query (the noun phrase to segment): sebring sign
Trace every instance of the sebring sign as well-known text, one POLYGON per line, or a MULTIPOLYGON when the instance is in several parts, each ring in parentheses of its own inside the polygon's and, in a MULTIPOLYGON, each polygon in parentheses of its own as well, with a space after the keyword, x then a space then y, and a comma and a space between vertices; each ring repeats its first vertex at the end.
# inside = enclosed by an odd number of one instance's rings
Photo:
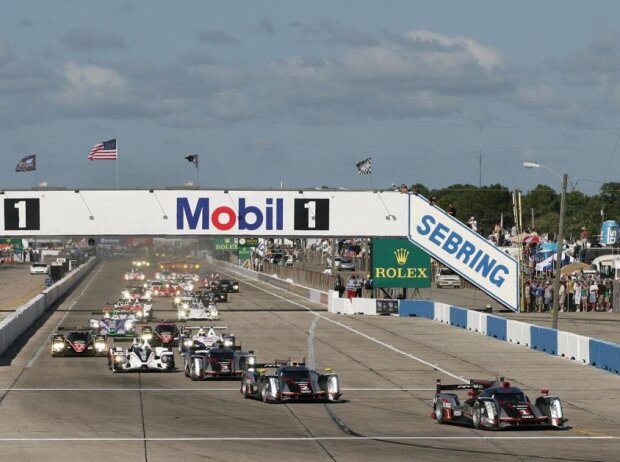
POLYGON ((371 245, 373 286, 379 288, 428 288, 431 284, 431 269, 430 258, 428 254, 404 238, 384 239, 372 239, 371 245))

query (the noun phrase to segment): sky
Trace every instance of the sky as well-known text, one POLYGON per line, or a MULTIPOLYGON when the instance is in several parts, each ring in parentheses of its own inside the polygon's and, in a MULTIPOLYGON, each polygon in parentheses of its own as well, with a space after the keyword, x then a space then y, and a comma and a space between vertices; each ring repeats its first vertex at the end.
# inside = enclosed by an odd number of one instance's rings
POLYGON ((487 185, 499 183, 511 189, 529 190, 542 183, 559 190, 559 174, 567 173, 577 190, 596 195, 602 183, 620 179, 620 1, 480 0, 429 1, 397 0, 283 1, 139 1, 33 0, 5 4, 0 22, 0 189, 28 189, 44 181, 49 187, 108 188, 119 188, 181 187, 191 182, 207 189, 389 188, 393 184, 421 183, 432 189, 456 184, 487 185), (96 143, 117 138, 119 161, 87 161, 89 149, 96 143), (37 172, 14 172, 17 161, 29 154, 37 154, 37 172), (372 175, 358 175, 356 162, 372 157, 372 175), (524 161, 540 162, 548 169, 524 169, 524 161), (198 171, 184 156, 199 154, 198 171))

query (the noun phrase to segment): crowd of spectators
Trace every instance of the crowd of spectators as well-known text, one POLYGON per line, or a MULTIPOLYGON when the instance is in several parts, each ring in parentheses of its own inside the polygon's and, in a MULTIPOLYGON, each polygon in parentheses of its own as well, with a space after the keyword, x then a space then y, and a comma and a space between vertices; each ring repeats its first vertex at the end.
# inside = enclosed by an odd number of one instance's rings
MULTIPOLYGON (((578 271, 576 275, 570 275, 562 278, 560 282, 559 297, 559 311, 564 312, 612 311, 613 301, 613 289, 612 280, 592 275, 585 275, 582 271, 578 271)), ((527 280, 524 287, 525 312, 550 312, 553 300, 553 278, 535 277, 527 280)))

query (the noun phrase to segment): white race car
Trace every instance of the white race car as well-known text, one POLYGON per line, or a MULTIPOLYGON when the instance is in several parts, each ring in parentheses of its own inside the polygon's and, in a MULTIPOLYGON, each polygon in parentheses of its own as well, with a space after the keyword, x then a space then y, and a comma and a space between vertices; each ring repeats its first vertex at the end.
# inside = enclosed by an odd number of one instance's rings
POLYGON ((188 320, 192 319, 201 320, 215 320, 219 319, 219 314, 215 302, 210 302, 205 306, 201 298, 195 297, 188 303, 181 303, 178 307, 178 320, 188 320))
POLYGON ((174 355, 170 348, 164 347, 151 347, 146 338, 141 338, 134 338, 132 345, 126 349, 116 346, 111 347, 108 352, 108 367, 114 372, 145 371, 143 370, 156 371, 175 371, 174 355))
POLYGON ((224 331, 228 328, 225 326, 212 326, 208 327, 202 326, 183 326, 179 343, 179 352, 184 353, 198 342, 208 348, 219 346, 223 346, 229 348, 233 348, 235 345, 235 335, 220 331, 224 331))

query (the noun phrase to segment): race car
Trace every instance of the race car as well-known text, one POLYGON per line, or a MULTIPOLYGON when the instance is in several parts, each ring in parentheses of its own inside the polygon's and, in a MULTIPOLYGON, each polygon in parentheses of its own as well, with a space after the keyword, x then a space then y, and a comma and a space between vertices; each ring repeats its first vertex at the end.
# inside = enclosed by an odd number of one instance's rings
POLYGON ((213 288, 209 286, 202 286, 194 293, 204 299, 210 299, 210 298, 219 303, 224 303, 228 302, 228 295, 226 291, 221 290, 217 288, 213 288))
POLYGON ((221 279, 218 284, 218 289, 223 292, 232 293, 238 293, 239 291, 239 282, 237 281, 232 280, 228 279, 221 279))
POLYGON ((220 333, 217 331, 225 331, 228 326, 212 326, 208 327, 202 326, 184 326, 181 332, 181 338, 179 344, 179 350, 182 354, 193 347, 204 348, 211 348, 217 346, 222 346, 235 349, 235 336, 224 332, 220 333))
POLYGON ((132 261, 132 263, 133 266, 139 268, 145 267, 149 267, 150 266, 150 262, 147 260, 136 260, 132 261))
POLYGON ((134 313, 123 311, 113 311, 112 313, 104 316, 103 319, 91 319, 89 322, 90 329, 99 334, 102 335, 114 337, 119 336, 133 336, 135 332, 137 320, 134 313))
POLYGON ((174 355, 170 348, 164 347, 151 347, 145 336, 140 338, 134 338, 131 346, 126 349, 115 345, 108 350, 108 367, 114 372, 147 371, 175 371, 174 355))
POLYGON ((219 319, 219 315, 217 307, 214 302, 209 302, 205 305, 200 297, 195 297, 188 303, 183 303, 178 306, 177 316, 179 320, 188 320, 192 319, 199 320, 215 320, 219 319))
POLYGON ((124 278, 126 280, 143 280, 145 279, 145 275, 144 273, 140 271, 136 271, 133 267, 130 271, 125 273, 124 278))
POLYGON ((537 397, 534 403, 529 399, 521 389, 500 378, 498 381, 471 379, 468 384, 446 385, 437 380, 435 396, 433 402, 433 411, 431 415, 439 424, 457 424, 471 426, 476 429, 501 429, 523 427, 533 428, 538 427, 566 429, 561 402, 558 397, 549 396, 546 389, 541 390, 542 396, 537 397), (462 391, 467 390, 467 398, 462 402, 457 394, 444 392, 456 390, 462 391))
POLYGON ((138 321, 146 320, 150 319, 152 312, 152 303, 146 299, 125 300, 121 299, 112 306, 110 305, 104 308, 104 317, 108 313, 115 311, 131 312, 138 321))
POLYGON ((181 338, 181 334, 176 324, 168 321, 162 320, 157 323, 152 329, 152 339, 150 341, 151 345, 168 347, 179 346, 181 338))
POLYGON ((225 347, 219 343, 212 347, 196 341, 183 353, 185 375, 194 381, 221 378, 239 378, 247 367, 252 367, 256 361, 253 351, 243 352, 239 347, 225 347))
POLYGON ((256 398, 268 403, 278 403, 291 400, 300 401, 315 401, 319 400, 330 401, 338 401, 341 396, 340 385, 338 377, 330 368, 326 368, 324 373, 320 373, 306 366, 304 362, 285 361, 277 360, 272 364, 260 364, 246 370, 243 374, 241 384, 241 393, 246 398, 256 398), (266 369, 276 369, 273 373, 267 374, 266 369))
POLYGON ((182 288, 178 285, 167 282, 157 281, 151 281, 151 287, 152 295, 159 297, 169 297, 182 294, 182 288))
POLYGON ((90 329, 79 327, 58 327, 57 332, 52 335, 51 352, 52 357, 67 356, 105 356, 107 353, 106 337, 103 335, 93 334, 90 329))
POLYGON ((139 286, 131 286, 125 287, 121 293, 121 298, 125 300, 136 300, 136 299, 149 301, 150 303, 152 298, 152 294, 150 288, 141 285, 139 286))

